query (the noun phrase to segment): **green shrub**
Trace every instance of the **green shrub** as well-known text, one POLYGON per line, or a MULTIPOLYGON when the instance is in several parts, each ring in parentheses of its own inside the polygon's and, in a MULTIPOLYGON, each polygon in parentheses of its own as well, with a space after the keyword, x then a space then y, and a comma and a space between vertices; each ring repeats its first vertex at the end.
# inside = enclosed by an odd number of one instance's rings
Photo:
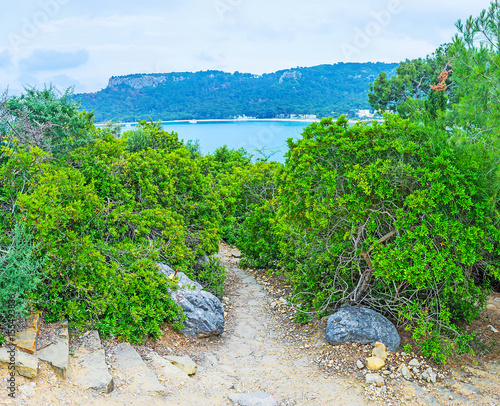
POLYGON ((12 231, 12 235, 11 242, 7 249, 0 251, 0 323, 4 323, 8 324, 19 318, 27 315, 30 308, 30 299, 33 293, 40 281, 40 269, 43 264, 43 259, 37 259, 35 253, 37 246, 33 243, 31 234, 20 224, 16 224, 12 231))
POLYGON ((202 265, 201 269, 197 271, 187 272, 188 276, 194 279, 202 285, 205 289, 221 299, 224 293, 224 285, 226 278, 227 271, 219 258, 211 257, 208 262, 202 265))
POLYGON ((240 171, 239 174, 246 169, 251 168, 250 158, 244 149, 232 150, 224 146, 219 148, 212 154, 206 155, 198 159, 202 173, 210 180, 213 189, 217 196, 219 203, 219 212, 221 213, 220 226, 222 239, 231 245, 235 245, 240 235, 241 227, 246 210, 245 205, 246 203, 241 195, 241 183, 235 171, 240 171))
MULTIPOLYGON (((142 341, 147 334, 158 338, 161 323, 168 321, 179 327, 182 320, 182 311, 169 297, 167 288, 172 288, 154 266, 154 261, 162 260, 181 270, 189 270, 200 255, 216 252, 218 248, 220 215, 219 204, 210 186, 209 179, 203 176, 196 161, 192 161, 189 150, 181 147, 171 150, 147 148, 136 153, 127 152, 125 143, 108 133, 103 138, 71 152, 67 157, 68 167, 56 161, 45 161, 43 153, 37 149, 16 151, 5 165, 0 168, 0 175, 5 181, 6 207, 14 207, 17 214, 32 228, 41 253, 49 258, 43 269, 43 282, 34 298, 39 309, 47 311, 49 320, 64 318, 81 325, 95 325, 104 335, 111 334, 130 341, 142 341), (11 174, 25 174, 22 179, 11 174)), ((211 280, 214 289, 220 294, 225 270, 213 266, 200 276, 211 280)))
POLYGON ((73 98, 73 89, 69 88, 63 94, 54 87, 50 86, 40 90, 33 88, 27 88, 24 94, 8 98, 0 103, 0 109, 2 113, 2 121, 10 121, 8 137, 14 144, 35 146, 53 154, 58 159, 71 150, 94 140, 97 133, 93 124, 93 113, 79 112, 79 105, 73 98))
MULTIPOLYGON (((335 122, 327 118, 306 128, 301 139, 295 142, 290 140, 286 163, 278 177, 279 188, 277 215, 275 221, 280 246, 281 264, 294 285, 295 293, 304 306, 311 305, 323 314, 345 304, 362 304, 380 311, 416 329, 423 325, 432 326, 426 329, 440 334, 457 331, 454 320, 470 321, 477 316, 484 305, 488 287, 477 283, 488 275, 498 279, 500 272, 490 260, 497 254, 500 238, 493 196, 484 185, 492 181, 492 174, 482 170, 494 158, 480 145, 470 145, 459 152, 448 135, 429 131, 426 127, 392 116, 386 116, 384 124, 348 126, 344 117, 335 122)), ((437 358, 432 342, 423 340, 422 344, 437 358)))
POLYGON ((185 146, 178 140, 177 133, 173 132, 170 133, 163 130, 161 121, 148 123, 144 120, 141 120, 137 128, 132 130, 126 131, 123 133, 122 137, 126 142, 127 150, 130 152, 138 152, 148 148, 155 149, 165 149, 171 151, 185 146))

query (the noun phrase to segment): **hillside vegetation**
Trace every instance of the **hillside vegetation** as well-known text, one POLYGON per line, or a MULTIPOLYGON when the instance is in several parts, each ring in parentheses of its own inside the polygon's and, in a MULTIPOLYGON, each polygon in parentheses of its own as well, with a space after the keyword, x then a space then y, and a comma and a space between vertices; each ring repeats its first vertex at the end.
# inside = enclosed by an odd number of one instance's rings
POLYGON ((323 65, 307 68, 297 68, 260 75, 245 73, 228 73, 220 71, 185 72, 150 74, 138 74, 110 78, 108 87, 95 93, 75 95, 86 111, 95 111, 95 117, 98 122, 133 122, 141 119, 166 120, 210 119, 231 119, 241 115, 260 118, 288 117, 292 114, 311 114, 319 117, 336 116, 343 114, 354 115, 357 110, 370 108, 367 96, 368 84, 374 80, 381 71, 392 72, 398 64, 372 63, 341 63, 333 65, 323 65))
POLYGON ((370 103, 384 115, 384 123, 349 125, 346 117, 326 118, 307 127, 298 141, 289 140, 285 163, 259 161, 253 164, 244 150, 217 149, 213 154, 201 155, 195 144, 180 142, 176 133, 163 132, 160 123, 141 121, 137 129, 120 134, 115 126, 95 127, 92 114, 80 111, 71 94, 58 94, 54 89, 30 90, 20 97, 4 97, 0 105, 2 143, 0 161, 0 253, 1 257, 0 317, 3 324, 33 308, 45 312, 49 320, 66 318, 77 325, 97 327, 103 334, 135 342, 162 335, 161 323, 168 322, 181 329, 183 313, 168 296, 173 284, 159 273, 155 261, 162 261, 194 278, 220 297, 223 293, 224 268, 213 256, 221 239, 239 247, 243 255, 242 264, 282 273, 295 289, 290 299, 301 306, 296 321, 303 323, 347 305, 362 305, 378 310, 409 331, 422 354, 444 363, 450 354, 475 351, 474 333, 466 325, 479 316, 489 292, 500 284, 500 155, 498 85, 500 76, 499 45, 500 4, 496 1, 478 17, 457 24, 458 36, 427 58, 402 62, 393 76, 381 72, 369 88, 370 103), (199 260, 205 255, 212 256, 208 263, 199 260))

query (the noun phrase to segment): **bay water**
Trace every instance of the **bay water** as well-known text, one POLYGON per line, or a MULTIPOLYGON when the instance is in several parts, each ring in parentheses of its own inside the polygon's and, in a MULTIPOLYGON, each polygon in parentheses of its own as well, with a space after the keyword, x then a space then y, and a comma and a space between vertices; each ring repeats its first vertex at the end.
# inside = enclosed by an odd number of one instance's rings
MULTIPOLYGON (((268 156, 270 161, 284 162, 284 155, 288 149, 286 141, 289 137, 295 140, 300 138, 303 131, 310 123, 301 121, 282 121, 262 120, 256 121, 248 120, 233 121, 185 122, 163 122, 163 129, 169 132, 174 131, 178 134, 179 139, 186 141, 191 140, 199 140, 202 154, 212 153, 219 147, 225 145, 231 149, 243 148, 253 156, 252 161, 268 156)), ((133 129, 135 125, 123 127, 123 130, 133 129)))

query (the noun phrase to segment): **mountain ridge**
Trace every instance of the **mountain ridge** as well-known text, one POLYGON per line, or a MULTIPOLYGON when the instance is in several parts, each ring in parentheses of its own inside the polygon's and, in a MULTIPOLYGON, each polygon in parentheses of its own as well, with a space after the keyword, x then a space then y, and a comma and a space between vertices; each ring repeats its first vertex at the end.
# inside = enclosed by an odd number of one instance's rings
POLYGON ((309 67, 299 67, 279 70, 271 73, 257 74, 236 72, 230 73, 218 70, 210 70, 194 72, 142 73, 111 77, 106 88, 94 93, 84 93, 75 95, 85 110, 90 111, 94 110, 97 122, 115 121, 120 122, 144 119, 164 120, 209 119, 225 119, 243 116, 262 118, 286 118, 292 115, 315 115, 319 117, 344 114, 354 116, 357 110, 370 108, 368 103, 367 92, 369 85, 382 70, 392 75, 398 63, 368 62, 366 63, 350 63, 326 64, 309 67))

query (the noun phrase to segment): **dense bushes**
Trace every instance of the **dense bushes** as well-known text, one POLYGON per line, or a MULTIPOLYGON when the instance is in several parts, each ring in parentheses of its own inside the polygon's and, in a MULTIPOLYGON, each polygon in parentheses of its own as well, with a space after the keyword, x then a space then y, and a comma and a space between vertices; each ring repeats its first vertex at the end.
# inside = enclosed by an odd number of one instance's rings
MULTIPOLYGON (((4 152, 4 161, 0 167, 2 220, 1 225, 1 240, 4 247, 14 225, 24 222, 37 245, 36 258, 47 257, 38 280, 33 278, 29 287, 31 300, 36 309, 46 311, 49 320, 67 319, 81 325, 93 325, 105 335, 114 335, 133 342, 143 340, 148 335, 157 338, 161 333, 160 325, 167 320, 180 328, 183 317, 181 308, 170 299, 169 290, 175 288, 171 281, 158 271, 155 261, 161 261, 192 276, 198 276, 207 287, 221 296, 225 273, 221 263, 211 259, 206 267, 194 271, 198 258, 217 251, 220 234, 220 203, 213 187, 212 177, 202 173, 201 160, 192 160, 191 153, 177 138, 177 134, 164 132, 158 124, 142 122, 137 140, 142 137, 145 141, 132 144, 129 139, 116 139, 114 127, 99 129, 92 126, 87 130, 74 121, 85 120, 75 109, 55 109, 55 121, 73 123, 73 127, 57 126, 58 133, 39 131, 37 121, 28 115, 11 116, 14 127, 28 129, 27 137, 20 138, 14 133, 8 133, 11 148, 4 152), (57 161, 53 157, 55 140, 72 140, 71 147, 57 148, 57 161), (40 135, 39 142, 33 147, 34 135, 40 135), (79 142, 82 130, 85 142, 79 142)), ((41 97, 57 104, 51 96, 30 95, 32 103, 41 97)), ((9 114, 5 106, 12 105, 13 100, 2 104, 4 115, 9 114)), ((24 270, 19 269, 14 272, 19 280, 24 270)), ((24 110, 34 110, 29 102, 24 110)), ((23 295, 25 306, 29 297, 23 295)))
POLYGON ((285 165, 272 162, 252 163, 245 151, 222 147, 203 157, 195 143, 186 147, 175 134, 163 131, 160 123, 141 122, 139 128, 118 139, 115 127, 96 128, 88 122, 90 116, 65 107, 66 99, 57 107, 57 97, 33 93, 27 97, 0 102, 0 117, 8 118, 0 128, 4 137, 0 160, 0 246, 6 283, 0 289, 0 306, 17 289, 17 315, 24 313, 30 300, 38 310, 45 310, 50 320, 65 318, 82 325, 94 325, 104 334, 140 342, 148 335, 157 338, 165 321, 181 326, 183 315, 168 293, 175 286, 156 268, 155 261, 162 261, 194 278, 221 298, 226 271, 218 259, 209 257, 217 251, 220 237, 242 249, 244 266, 275 268, 285 273, 294 287, 294 296, 301 304, 300 322, 314 312, 324 315, 345 304, 362 304, 380 311, 411 329, 423 352, 442 362, 451 347, 464 351, 471 336, 460 333, 456 320, 472 321, 483 307, 491 280, 500 280, 499 178, 497 149, 470 141, 460 129, 439 130, 439 126, 387 114, 383 123, 348 125, 346 119, 325 119, 306 128, 301 139, 290 142, 285 165), (58 125, 52 130, 50 111, 58 125), (16 136, 18 129, 24 130, 23 137, 16 136), (9 264, 24 264, 15 269, 9 264))
POLYGON ((500 234, 493 190, 487 187, 494 179, 494 173, 483 170, 493 164, 494 158, 487 149, 476 145, 460 146, 446 134, 434 133, 425 127, 394 116, 387 116, 384 124, 349 126, 343 117, 336 122, 325 119, 306 128, 301 139, 296 142, 289 140, 289 149, 285 166, 278 171, 277 182, 279 193, 251 213, 245 222, 241 247, 250 260, 265 266, 277 260, 293 284, 296 296, 304 309, 313 308, 322 315, 345 304, 362 304, 380 311, 401 323, 414 327, 414 338, 422 341, 422 349, 439 359, 442 355, 435 333, 457 335, 456 320, 472 321, 483 307, 488 289, 484 282, 487 277, 500 278, 499 269, 492 260, 498 256, 500 234))

